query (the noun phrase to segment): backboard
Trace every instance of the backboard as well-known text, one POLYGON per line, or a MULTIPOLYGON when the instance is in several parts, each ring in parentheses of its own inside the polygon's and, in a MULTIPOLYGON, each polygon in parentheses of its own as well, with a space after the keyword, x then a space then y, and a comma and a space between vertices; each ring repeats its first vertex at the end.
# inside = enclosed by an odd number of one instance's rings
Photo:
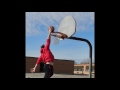
POLYGON ((72 36, 76 31, 76 22, 74 18, 70 15, 68 16, 66 16, 61 22, 59 26, 58 31, 59 32, 66 34, 68 38, 72 36))
POLYGON ((53 44, 58 44, 59 43, 59 40, 63 40, 64 38, 68 38, 71 37, 76 32, 76 22, 75 19, 70 15, 65 17, 61 22, 58 28, 58 31, 57 32, 54 32, 52 33, 52 36, 56 36, 57 38, 54 38, 52 37, 53 39, 52 39, 52 42, 53 44), (57 39, 58 38, 58 39, 57 39))

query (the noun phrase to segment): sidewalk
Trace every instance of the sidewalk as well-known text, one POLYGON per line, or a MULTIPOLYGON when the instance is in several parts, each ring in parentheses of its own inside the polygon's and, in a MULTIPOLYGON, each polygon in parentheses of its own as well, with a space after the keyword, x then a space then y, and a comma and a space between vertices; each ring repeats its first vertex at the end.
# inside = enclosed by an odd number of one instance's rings
MULTIPOLYGON (((89 75, 74 75, 60 74, 55 74, 50 78, 89 78, 89 75)), ((26 73, 26 78, 43 78, 44 77, 44 73, 26 73)), ((93 74, 92 77, 93 78, 95 78, 93 74)))

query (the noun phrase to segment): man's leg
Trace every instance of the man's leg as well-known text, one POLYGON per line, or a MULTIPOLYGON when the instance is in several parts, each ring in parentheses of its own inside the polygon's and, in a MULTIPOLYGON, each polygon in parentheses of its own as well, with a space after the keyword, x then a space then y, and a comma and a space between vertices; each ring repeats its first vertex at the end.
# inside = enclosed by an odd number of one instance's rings
POLYGON ((50 78, 53 74, 53 67, 54 66, 50 65, 50 78))
POLYGON ((49 64, 45 64, 44 67, 45 73, 44 78, 50 78, 50 71, 49 64))

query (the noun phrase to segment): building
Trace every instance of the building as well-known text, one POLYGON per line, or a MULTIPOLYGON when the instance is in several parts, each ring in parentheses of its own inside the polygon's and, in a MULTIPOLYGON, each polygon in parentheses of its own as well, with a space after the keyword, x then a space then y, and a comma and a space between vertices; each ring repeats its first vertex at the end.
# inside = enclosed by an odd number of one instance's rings
MULTIPOLYGON (((89 64, 74 64, 74 74, 89 74, 89 64)), ((95 72, 95 66, 96 65, 92 64, 92 74, 96 73, 95 72)))
MULTIPOLYGON (((75 74, 73 73, 74 71, 74 61, 72 60, 65 60, 55 59, 54 64, 54 73, 59 74, 75 74)), ((30 69, 33 68, 38 58, 36 57, 26 57, 26 73, 30 73, 30 69)), ((36 69, 36 73, 44 72, 43 66, 45 65, 42 63, 39 64, 41 65, 38 65, 36 69)))

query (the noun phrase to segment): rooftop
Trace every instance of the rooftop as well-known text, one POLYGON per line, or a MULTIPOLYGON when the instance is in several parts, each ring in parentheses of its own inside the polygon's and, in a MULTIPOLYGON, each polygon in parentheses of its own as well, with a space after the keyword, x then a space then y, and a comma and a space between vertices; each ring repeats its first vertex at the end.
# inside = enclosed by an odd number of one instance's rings
MULTIPOLYGON (((75 61, 73 60, 62 59, 54 59, 57 60, 68 61, 73 61, 71 62, 75 61)), ((37 57, 26 56, 26 58, 37 58, 35 59, 39 58, 37 57)))

